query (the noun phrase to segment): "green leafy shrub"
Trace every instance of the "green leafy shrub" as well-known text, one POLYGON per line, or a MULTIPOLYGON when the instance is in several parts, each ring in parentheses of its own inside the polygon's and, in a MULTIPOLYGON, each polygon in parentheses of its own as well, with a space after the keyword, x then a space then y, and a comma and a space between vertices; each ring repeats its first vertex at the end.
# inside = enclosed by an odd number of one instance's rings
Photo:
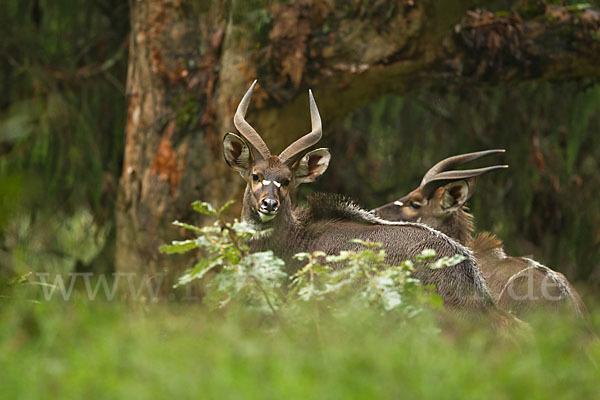
POLYGON ((328 255, 319 251, 312 253, 298 253, 293 258, 306 262, 304 266, 291 275, 286 274, 285 263, 270 250, 253 253, 249 251, 248 241, 255 237, 269 233, 257 231, 248 224, 235 220, 231 222, 223 219, 223 213, 231 206, 232 201, 217 209, 205 202, 195 202, 192 206, 198 212, 214 218, 214 224, 199 227, 176 221, 175 225, 193 232, 197 237, 161 246, 160 251, 169 254, 200 250, 200 257, 196 264, 180 277, 176 287, 201 279, 204 286, 205 301, 215 309, 235 304, 251 311, 273 316, 282 323, 288 320, 302 320, 302 313, 297 312, 307 306, 314 309, 313 317, 317 324, 322 312, 333 314, 348 313, 361 308, 375 309, 383 313, 393 313, 401 319, 411 319, 428 307, 441 308, 441 300, 430 287, 425 287, 411 275, 420 264, 432 268, 441 268, 459 263, 465 258, 460 256, 446 257, 433 261, 436 255, 434 250, 425 250, 413 260, 407 260, 396 266, 388 265, 385 260, 386 254, 381 244, 356 240, 351 241, 365 247, 360 251, 343 251, 337 255, 328 255))

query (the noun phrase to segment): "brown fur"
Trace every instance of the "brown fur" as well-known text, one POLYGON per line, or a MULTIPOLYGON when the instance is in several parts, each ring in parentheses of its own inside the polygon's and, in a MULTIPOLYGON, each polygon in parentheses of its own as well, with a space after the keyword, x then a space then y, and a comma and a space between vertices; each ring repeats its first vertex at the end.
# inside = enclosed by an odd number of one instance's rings
MULTIPOLYGON (((460 206, 444 213, 440 205, 445 194, 446 187, 441 187, 434 191, 429 199, 423 199, 419 187, 401 199, 403 206, 392 203, 376 209, 376 213, 382 217, 395 221, 404 220, 417 220, 445 233, 471 249, 493 297, 499 307, 516 315, 523 316, 534 310, 567 308, 577 315, 583 317, 587 315, 586 308, 579 295, 563 274, 559 273, 528 258, 506 256, 501 240, 492 234, 485 232, 474 235, 473 218, 465 206, 460 206), (422 205, 418 210, 410 207, 411 201, 416 201, 422 205)), ((472 190, 475 181, 471 181, 468 186, 472 190)))
MULTIPOLYGON (((421 280, 424 285, 435 285, 436 290, 446 305, 454 309, 488 311, 496 308, 483 278, 470 251, 447 236, 422 224, 384 221, 360 208, 350 201, 340 196, 318 195, 311 197, 307 207, 293 207, 289 192, 284 193, 278 188, 268 185, 271 196, 281 202, 278 211, 272 219, 264 221, 259 212, 259 199, 265 189, 255 184, 248 175, 242 210, 242 219, 261 231, 269 231, 251 242, 251 251, 272 250, 275 254, 284 260, 290 269, 295 270, 301 266, 292 256, 299 252, 323 251, 328 254, 336 254, 344 250, 361 250, 362 246, 349 242, 353 239, 384 243, 388 263, 396 265, 421 253, 422 249, 434 249, 439 257, 461 254, 467 258, 456 266, 434 270, 423 267, 415 272, 415 277, 421 280)), ((276 180, 285 175, 283 169, 276 165, 272 166, 265 163, 257 163, 252 166, 252 172, 258 172, 265 179, 276 180)))
POLYGON ((361 250, 362 246, 349 242, 355 238, 375 242, 382 242, 387 255, 387 262, 395 266, 407 259, 411 259, 425 249, 430 248, 434 249, 439 257, 463 254, 467 259, 455 266, 434 270, 423 268, 416 270, 415 277, 421 280, 424 285, 435 285, 437 291, 446 305, 454 309, 481 310, 493 309, 494 305, 484 281, 469 250, 448 237, 421 224, 384 221, 361 209, 350 201, 340 196, 319 194, 310 198, 308 206, 294 208, 288 198, 280 215, 267 223, 254 216, 245 202, 245 220, 255 224, 260 229, 271 229, 269 233, 253 241, 251 247, 252 251, 272 250, 294 269, 301 266, 291 257, 298 252, 311 252, 319 250, 329 254, 336 254, 344 250, 361 250))

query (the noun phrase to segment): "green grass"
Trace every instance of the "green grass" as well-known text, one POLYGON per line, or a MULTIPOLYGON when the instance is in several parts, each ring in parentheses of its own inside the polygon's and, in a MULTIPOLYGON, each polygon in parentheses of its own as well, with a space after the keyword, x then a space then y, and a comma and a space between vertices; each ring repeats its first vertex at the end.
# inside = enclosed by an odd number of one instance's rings
MULTIPOLYGON (((545 316, 536 323, 536 334, 530 339, 507 339, 507 334, 469 327, 466 322, 458 329, 435 332, 426 320, 407 326, 376 315, 357 315, 323 322, 321 339, 316 338, 311 327, 298 328, 287 334, 250 316, 232 314, 227 317, 209 315, 201 305, 176 303, 148 305, 81 300, 32 302, 13 298, 0 304, 0 392, 4 399, 76 398, 95 399, 133 398, 138 399, 192 398, 201 399, 352 399, 359 398, 512 399, 516 398, 539 399, 593 399, 600 393, 600 370, 594 367, 591 358, 600 359, 600 345, 563 318, 545 316)), ((599 328, 600 314, 594 314, 594 325, 599 328)))

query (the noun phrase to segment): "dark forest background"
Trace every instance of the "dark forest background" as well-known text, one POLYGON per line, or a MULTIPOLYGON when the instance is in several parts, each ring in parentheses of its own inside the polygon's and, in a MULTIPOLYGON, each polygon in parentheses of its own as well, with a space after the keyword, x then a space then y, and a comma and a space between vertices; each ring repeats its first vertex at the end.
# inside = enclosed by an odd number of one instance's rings
MULTIPOLYGON (((599 71, 593 69, 577 74, 555 72, 551 77, 501 78, 474 77, 469 85, 439 78, 433 86, 423 79, 397 90, 391 76, 389 92, 373 79, 374 73, 352 72, 352 77, 338 83, 340 88, 354 87, 353 98, 365 97, 341 108, 344 113, 328 118, 328 111, 347 101, 330 86, 310 62, 300 80, 288 70, 286 80, 281 80, 282 72, 252 62, 229 97, 238 102, 251 79, 257 76, 264 89, 256 98, 265 118, 272 118, 287 104, 297 104, 299 125, 287 125, 284 137, 268 132, 265 140, 277 151, 309 129, 306 88, 313 87, 325 121, 322 146, 331 148, 333 156, 328 172, 318 183, 304 186, 299 198, 312 191, 344 193, 368 209, 388 202, 416 187, 425 171, 438 160, 454 154, 493 148, 506 148, 506 155, 480 163, 509 163, 510 168, 481 178, 470 204, 479 229, 493 231, 504 240, 509 254, 530 255, 564 274, 577 285, 592 292, 600 286, 600 173, 600 98, 599 71)), ((0 275, 5 278, 30 271, 80 271, 113 272, 119 263, 118 229, 133 219, 119 218, 118 198, 123 195, 124 153, 131 95, 126 81, 132 58, 131 30, 139 11, 120 0, 66 1, 21 0, 3 2, 0 20, 0 275)), ((216 11, 210 5, 173 1, 167 7, 189 7, 177 14, 183 19, 181 39, 194 48, 197 63, 208 62, 208 67, 187 68, 191 78, 182 83, 180 78, 162 78, 172 112, 158 130, 168 132, 169 120, 175 124, 175 154, 181 142, 207 144, 212 153, 187 153, 186 176, 197 174, 206 184, 200 192, 192 190, 189 180, 169 180, 171 194, 187 204, 201 193, 202 200, 218 203, 231 198, 241 203, 241 178, 226 168, 220 154, 221 124, 206 120, 206 109, 219 110, 205 94, 207 85, 219 85, 219 79, 206 73, 219 74, 218 61, 206 59, 223 57, 231 24, 241 17, 249 35, 275 41, 277 6, 274 2, 223 2, 216 11), (211 51, 189 42, 190 18, 204 35, 198 43, 218 42, 211 51), (204 15, 223 25, 209 26, 204 15)), ((348 18, 369 19, 385 24, 383 2, 351 2, 348 18)), ((140 248, 159 265, 158 245, 178 236, 178 231, 168 227, 149 231, 155 238, 140 248)), ((548 13, 547 2, 488 2, 490 10, 510 10, 525 3, 534 4, 533 16, 548 13)), ((166 202, 165 220, 192 218, 189 209, 166 202)), ((321 10, 306 0, 298 5, 300 10, 321 10)), ((163 56, 167 71, 182 73, 163 56)), ((403 2, 409 19, 411 2, 403 2)), ((259 119, 250 108, 249 121, 259 119)))

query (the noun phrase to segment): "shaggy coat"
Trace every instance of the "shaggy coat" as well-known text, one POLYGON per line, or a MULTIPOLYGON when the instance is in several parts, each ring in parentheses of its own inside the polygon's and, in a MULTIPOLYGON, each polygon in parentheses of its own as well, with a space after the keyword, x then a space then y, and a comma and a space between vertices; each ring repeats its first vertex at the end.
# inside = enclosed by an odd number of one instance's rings
MULTIPOLYGON (((435 249, 437 257, 452 256, 460 253, 466 259, 455 266, 432 270, 426 267, 417 268, 413 276, 426 285, 434 285, 445 305, 456 309, 483 310, 493 306, 493 301, 489 293, 486 283, 477 267, 471 251, 442 233, 418 223, 394 222, 385 221, 362 209, 342 196, 318 194, 310 197, 307 207, 293 207, 288 199, 277 217, 270 221, 264 223, 251 208, 246 206, 250 201, 244 201, 243 219, 260 230, 269 229, 269 233, 252 241, 250 250, 257 251, 269 249, 284 260, 291 268, 296 269, 301 266, 293 258, 294 253, 303 252, 323 251, 328 254, 336 254, 344 250, 363 250, 362 246, 349 242, 353 239, 382 243, 387 256, 386 262, 392 265, 399 265, 402 261, 412 259, 426 249, 435 249)), ((250 195, 247 191, 245 197, 250 195)))

